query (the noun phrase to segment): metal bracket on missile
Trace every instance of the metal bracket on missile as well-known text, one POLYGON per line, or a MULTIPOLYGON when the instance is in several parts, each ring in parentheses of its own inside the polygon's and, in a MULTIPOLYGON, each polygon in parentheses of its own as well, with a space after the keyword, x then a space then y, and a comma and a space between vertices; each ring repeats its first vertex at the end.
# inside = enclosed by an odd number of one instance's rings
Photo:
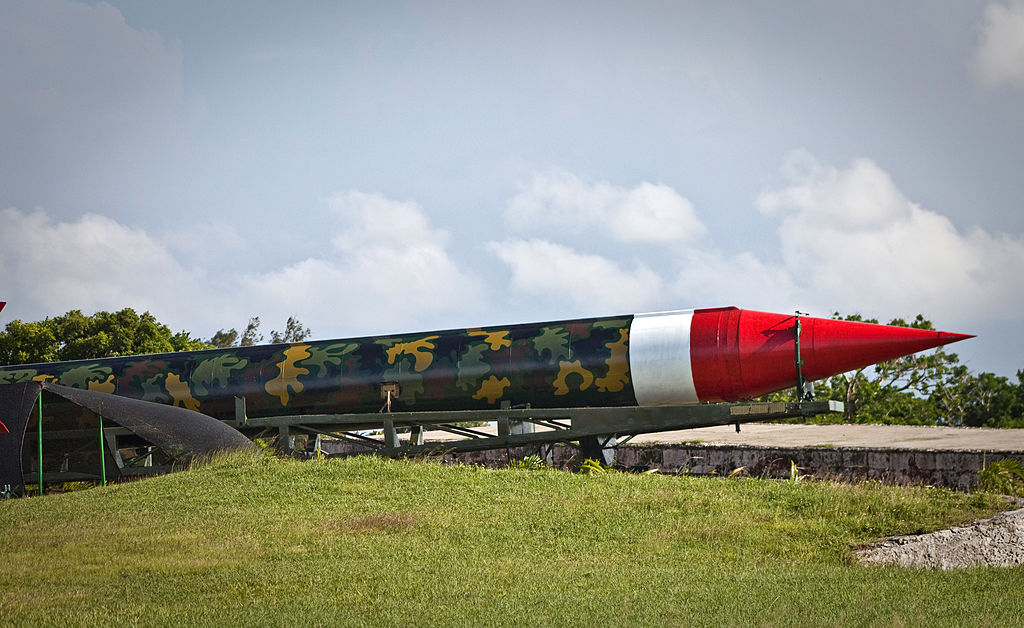
POLYGON ((291 429, 357 443, 387 457, 447 452, 464 452, 575 441, 590 445, 594 451, 610 449, 623 442, 613 440, 645 433, 812 416, 843 411, 843 403, 836 401, 777 402, 650 407, 594 407, 551 409, 523 408, 505 408, 483 411, 441 411, 278 416, 246 419, 246 427, 291 429), (459 440, 423 442, 421 433, 427 429, 440 430, 463 437, 459 440), (464 423, 475 421, 496 422, 491 428, 465 427, 464 423), (511 429, 515 421, 531 425, 532 431, 511 429), (410 438, 403 442, 398 432, 409 430, 410 438))

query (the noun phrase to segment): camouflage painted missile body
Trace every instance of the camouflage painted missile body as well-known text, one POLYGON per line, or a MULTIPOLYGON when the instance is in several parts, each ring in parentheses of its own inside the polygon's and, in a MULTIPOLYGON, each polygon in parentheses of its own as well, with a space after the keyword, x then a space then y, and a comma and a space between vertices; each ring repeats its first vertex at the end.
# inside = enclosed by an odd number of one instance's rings
POLYGON ((504 402, 542 407, 611 406, 636 405, 636 398, 631 385, 627 352, 631 316, 473 329, 453 330, 408 335, 321 341, 42 364, 0 367, 0 384, 36 380, 184 407, 223 419, 234 418, 236 396, 245 396, 248 416, 380 411, 383 404, 382 386, 394 383, 399 387, 390 409, 397 411, 482 409, 498 407, 504 402))

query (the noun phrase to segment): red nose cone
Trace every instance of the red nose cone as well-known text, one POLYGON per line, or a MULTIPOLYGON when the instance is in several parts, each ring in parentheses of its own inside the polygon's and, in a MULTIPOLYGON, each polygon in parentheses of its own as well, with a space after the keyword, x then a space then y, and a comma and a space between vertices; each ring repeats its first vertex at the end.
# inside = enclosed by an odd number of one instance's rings
POLYGON ((974 336, 945 332, 875 324, 812 318, 801 318, 801 354, 805 362, 803 369, 806 379, 819 379, 966 339, 974 336))
MULTIPOLYGON (((691 328, 691 354, 696 392, 702 401, 736 401, 772 392, 796 385, 795 344, 795 316, 729 308, 696 311, 691 328)), ((875 324, 808 317, 800 317, 802 370, 805 380, 817 380, 972 337, 968 335, 875 324)))

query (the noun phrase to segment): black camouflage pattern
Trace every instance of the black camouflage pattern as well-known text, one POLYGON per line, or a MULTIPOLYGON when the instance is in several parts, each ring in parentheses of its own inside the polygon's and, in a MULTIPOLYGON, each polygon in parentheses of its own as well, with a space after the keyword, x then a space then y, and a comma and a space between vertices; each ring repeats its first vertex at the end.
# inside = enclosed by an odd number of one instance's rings
POLYGON ((0 366, 0 384, 41 381, 177 406, 226 420, 235 417, 234 396, 245 396, 248 417, 300 414, 379 412, 385 403, 381 385, 396 382, 400 391, 391 404, 392 411, 493 409, 508 401, 512 406, 557 407, 636 405, 629 374, 628 345, 631 316, 627 316, 390 336, 308 342, 41 364, 0 366))

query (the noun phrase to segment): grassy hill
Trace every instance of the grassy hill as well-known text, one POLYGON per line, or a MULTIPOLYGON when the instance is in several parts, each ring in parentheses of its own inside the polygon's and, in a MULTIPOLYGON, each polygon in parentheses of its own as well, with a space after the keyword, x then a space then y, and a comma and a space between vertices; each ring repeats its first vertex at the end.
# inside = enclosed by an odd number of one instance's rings
POLYGON ((187 472, 106 488, 0 503, 0 615, 6 625, 310 625, 446 624, 469 625, 861 625, 1018 624, 1024 615, 1024 568, 939 572, 862 567, 849 563, 850 547, 885 535, 932 530, 987 515, 1005 506, 998 498, 984 494, 966 495, 935 489, 763 480, 487 469, 368 458, 303 462, 234 454, 187 472))

